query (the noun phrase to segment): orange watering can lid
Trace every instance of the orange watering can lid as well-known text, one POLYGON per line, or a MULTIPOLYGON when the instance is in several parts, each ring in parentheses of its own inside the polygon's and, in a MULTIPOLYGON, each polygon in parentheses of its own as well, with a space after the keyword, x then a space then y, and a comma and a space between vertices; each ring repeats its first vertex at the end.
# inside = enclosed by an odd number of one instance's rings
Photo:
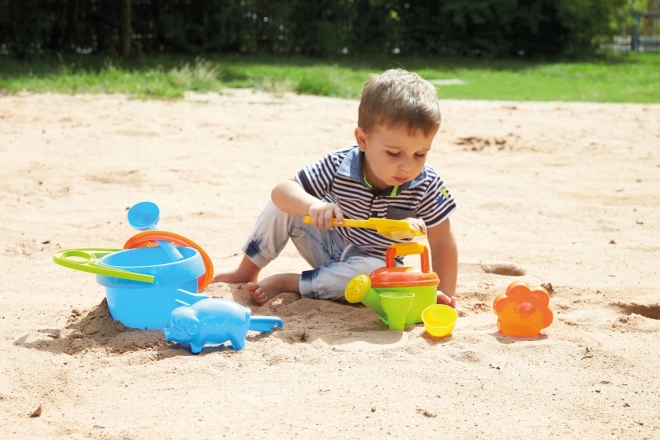
POLYGON ((439 280, 435 272, 421 272, 411 267, 384 267, 378 269, 371 273, 370 277, 372 287, 377 288, 400 287, 438 286, 439 280))

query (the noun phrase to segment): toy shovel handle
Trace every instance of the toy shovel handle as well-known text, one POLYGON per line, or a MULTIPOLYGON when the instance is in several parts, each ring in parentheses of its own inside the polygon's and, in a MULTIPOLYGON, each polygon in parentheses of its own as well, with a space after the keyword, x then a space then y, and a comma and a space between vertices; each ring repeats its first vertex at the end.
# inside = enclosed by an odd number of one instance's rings
POLYGON ((263 316, 250 316, 249 330, 264 332, 270 332, 276 327, 283 328, 283 321, 279 317, 263 316))
MULTIPOLYGON (((344 219, 342 224, 338 224, 336 218, 333 218, 333 226, 344 227, 367 228, 375 228, 374 224, 368 220, 364 220, 344 219)), ((311 216, 304 216, 303 223, 312 225, 313 223, 311 216)))

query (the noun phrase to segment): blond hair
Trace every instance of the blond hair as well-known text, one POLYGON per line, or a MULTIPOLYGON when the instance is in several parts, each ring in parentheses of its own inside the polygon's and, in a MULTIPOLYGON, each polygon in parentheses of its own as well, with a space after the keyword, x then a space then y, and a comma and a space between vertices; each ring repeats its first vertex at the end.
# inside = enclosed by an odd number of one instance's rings
POLYGON ((372 130, 374 126, 384 124, 390 127, 395 127, 405 124, 413 135, 420 128, 426 136, 434 132, 440 127, 441 117, 436 91, 433 85, 416 74, 402 69, 389 69, 380 75, 373 75, 363 88, 358 113, 358 126, 366 133, 372 130))

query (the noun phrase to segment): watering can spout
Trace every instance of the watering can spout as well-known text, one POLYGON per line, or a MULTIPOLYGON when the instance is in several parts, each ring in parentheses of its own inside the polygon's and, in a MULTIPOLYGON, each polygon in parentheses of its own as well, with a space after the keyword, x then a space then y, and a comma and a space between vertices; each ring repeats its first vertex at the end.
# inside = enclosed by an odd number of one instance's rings
POLYGON ((355 303, 360 302, 368 307, 382 318, 388 317, 382 307, 379 295, 371 286, 371 281, 368 275, 360 274, 351 279, 347 285, 345 291, 345 298, 350 303, 355 303))
POLYGON ((413 293, 394 290, 384 291, 382 289, 376 290, 371 285, 371 278, 363 273, 353 278, 347 285, 345 292, 345 297, 348 302, 353 303, 360 302, 368 307, 378 315, 384 323, 388 325, 391 330, 403 330, 407 320, 408 313, 411 309, 415 296, 413 293))
POLYGON ((381 304, 387 315, 387 324, 391 330, 400 331, 404 330, 406 316, 412 305, 414 295, 412 293, 396 292, 385 292, 380 294, 381 304))
POLYGON ((202 295, 194 293, 181 289, 177 289, 177 297, 175 300, 178 304, 188 306, 197 302, 203 299, 210 298, 206 295, 202 295))

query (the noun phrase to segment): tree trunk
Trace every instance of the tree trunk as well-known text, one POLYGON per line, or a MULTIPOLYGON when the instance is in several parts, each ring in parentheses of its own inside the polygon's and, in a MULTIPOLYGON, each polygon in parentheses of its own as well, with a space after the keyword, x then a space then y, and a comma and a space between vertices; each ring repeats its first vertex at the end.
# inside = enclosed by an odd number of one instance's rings
POLYGON ((132 36, 131 23, 132 19, 131 0, 119 0, 120 5, 119 18, 119 53, 121 57, 126 58, 130 55, 132 36))

